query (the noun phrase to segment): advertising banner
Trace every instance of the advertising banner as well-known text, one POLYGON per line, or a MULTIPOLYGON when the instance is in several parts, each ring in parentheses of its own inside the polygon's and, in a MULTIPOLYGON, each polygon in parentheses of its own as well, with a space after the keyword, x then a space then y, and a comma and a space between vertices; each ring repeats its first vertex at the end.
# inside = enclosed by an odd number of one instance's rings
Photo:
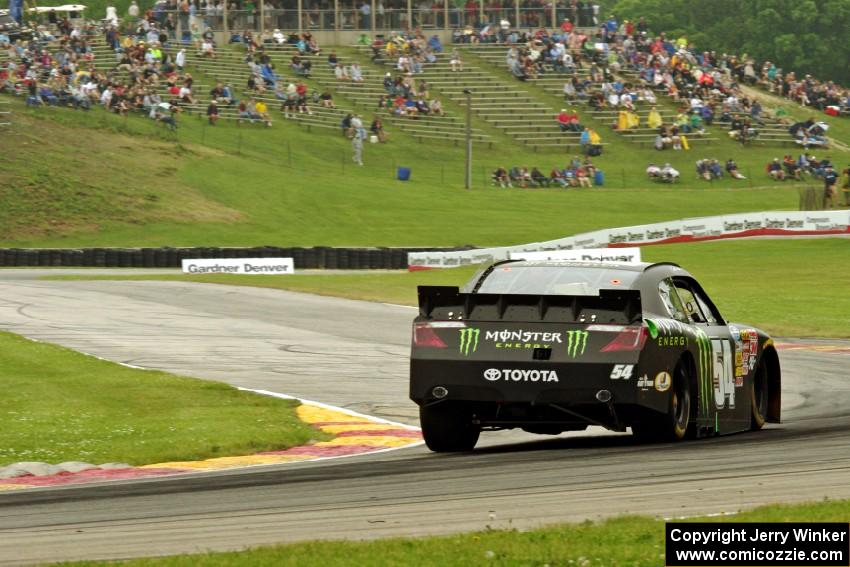
POLYGON ((182 272, 193 274, 239 274, 262 275, 285 275, 294 273, 294 263, 292 258, 233 258, 229 259, 182 259, 182 272))
POLYGON ((514 260, 543 261, 551 260, 587 262, 640 263, 641 259, 640 248, 619 248, 615 249, 603 248, 595 249, 538 251, 534 252, 510 252, 510 259, 514 260))
POLYGON ((850 237, 850 211, 779 211, 747 213, 685 219, 589 232, 554 240, 506 247, 486 248, 453 252, 418 252, 407 255, 410 269, 442 268, 504 260, 513 257, 511 253, 544 252, 562 250, 576 250, 631 247, 644 245, 703 241, 736 238, 761 238, 793 237, 802 238, 840 236, 850 237))

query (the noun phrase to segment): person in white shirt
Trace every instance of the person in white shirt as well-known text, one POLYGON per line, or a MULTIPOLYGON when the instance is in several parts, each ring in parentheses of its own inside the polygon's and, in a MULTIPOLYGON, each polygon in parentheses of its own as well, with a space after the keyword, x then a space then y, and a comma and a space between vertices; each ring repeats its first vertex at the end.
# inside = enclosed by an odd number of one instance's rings
POLYGON ((113 25, 118 25, 118 20, 117 11, 114 5, 109 4, 106 8, 106 15, 105 20, 113 25))
POLYGON ((673 168, 670 163, 665 163, 661 171, 662 178, 666 179, 671 181, 677 179, 680 175, 679 171, 673 168))
POLYGON ((139 7, 136 0, 132 0, 130 5, 128 9, 128 17, 134 20, 138 18, 140 12, 139 7))
POLYGON ((185 65, 186 57, 185 49, 180 49, 175 57, 175 63, 179 71, 183 71, 185 65))
POLYGON ((334 73, 336 80, 341 81, 346 81, 351 79, 346 68, 342 65, 338 63, 334 69, 334 73))
POLYGON ((350 77, 353 82, 363 82, 363 77, 361 68, 359 64, 355 61, 350 68, 350 77))
POLYGON ((658 166, 653 163, 650 163, 646 170, 647 176, 651 178, 657 178, 661 176, 661 170, 658 166))
POLYGON ((112 95, 111 87, 107 87, 103 92, 100 97, 100 102, 104 107, 108 109, 111 103, 112 95))

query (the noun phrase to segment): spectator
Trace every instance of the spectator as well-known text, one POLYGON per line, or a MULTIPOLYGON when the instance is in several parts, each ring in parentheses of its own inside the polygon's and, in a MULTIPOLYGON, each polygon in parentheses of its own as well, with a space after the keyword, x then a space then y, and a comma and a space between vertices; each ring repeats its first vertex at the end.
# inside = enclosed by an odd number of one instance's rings
POLYGON ((340 123, 341 128, 342 130, 342 134, 347 137, 351 137, 353 134, 351 123, 352 122, 353 114, 348 112, 343 118, 340 123))
POLYGON ((530 174, 532 182, 535 186, 542 187, 549 187, 550 179, 543 174, 537 167, 533 167, 530 174))
POLYGON ((824 176, 823 174, 824 182, 823 209, 831 208, 835 208, 835 199, 837 192, 837 187, 838 175, 832 166, 828 165, 825 169, 824 176))
POLYGON ((674 182, 678 180, 680 176, 679 171, 672 167, 670 163, 665 163, 661 170, 661 178, 666 182, 674 182))
POLYGON ((258 100, 260 101, 255 101, 255 105, 254 105, 257 116, 261 119, 266 127, 271 127, 272 124, 266 103, 262 100, 258 100))
POLYGON ((768 163, 766 167, 766 171, 771 178, 775 180, 785 180, 785 173, 782 164, 778 158, 774 158, 773 161, 768 163))
POLYGON ((512 187, 514 184, 521 188, 525 188, 528 186, 526 181, 521 170, 518 166, 513 166, 509 171, 509 179, 512 187))
POLYGON ((386 143, 386 134, 384 130, 382 121, 379 116, 375 116, 371 124, 370 129, 372 135, 377 137, 378 142, 382 143, 386 143))
POLYGON ((359 114, 353 113, 351 120, 351 127, 354 133, 354 137, 360 137, 362 140, 366 138, 366 131, 363 125, 362 120, 359 114))
POLYGON ((509 178, 508 173, 503 167, 499 166, 492 174, 492 178, 494 185, 498 185, 503 188, 509 187, 512 188, 513 186, 509 178))
POLYGON ((154 107, 151 113, 151 117, 155 120, 162 123, 167 125, 171 131, 177 130, 177 125, 175 115, 172 111, 168 114, 164 114, 158 107, 154 107))
POLYGON ((463 62, 457 49, 453 49, 450 58, 450 66, 452 72, 463 71, 463 62))
POLYGON ((747 179, 739 171, 737 163, 730 157, 725 164, 725 170, 732 178, 737 179, 747 179))
POLYGON ((582 165, 576 169, 575 174, 578 182, 578 186, 583 187, 592 187, 592 183, 590 175, 587 169, 582 165))
POLYGON ((551 182, 563 187, 569 186, 563 172, 556 166, 550 171, 549 178, 551 182))
POLYGON ((350 69, 350 80, 355 83, 362 83, 364 79, 362 73, 361 67, 358 62, 354 62, 350 69))
POLYGON ((720 167, 716 160, 708 159, 701 159, 696 161, 696 172, 698 177, 707 181, 711 181, 720 178, 722 174, 720 167))
POLYGON ((337 108, 333 100, 333 96, 329 89, 325 88, 322 93, 319 97, 319 105, 324 108, 337 108))
POLYGON ((215 49, 212 40, 204 39, 201 44, 199 56, 206 57, 214 59, 216 58, 215 49))
POLYGON ((787 176, 793 178, 797 180, 802 180, 802 171, 797 162, 792 155, 789 154, 784 156, 783 161, 783 165, 785 169, 787 176))
POLYGON ((649 128, 656 129, 660 127, 663 123, 661 116, 657 109, 653 106, 647 116, 647 125, 649 128))
POLYGON ((347 68, 340 64, 337 64, 334 70, 334 74, 337 81, 349 81, 351 78, 348 73, 347 68))
POLYGON ((243 119, 247 119, 252 123, 260 118, 256 111, 256 108, 254 103, 254 99, 250 99, 248 102, 240 101, 238 108, 238 116, 237 123, 241 123, 243 119))
POLYGON ((583 128, 580 123, 577 113, 573 109, 569 112, 565 109, 562 108, 556 119, 559 127, 562 132, 570 131, 575 132, 581 132, 583 128))
POLYGON ((208 123, 213 126, 218 122, 219 116, 216 99, 212 98, 208 106, 206 112, 208 119, 208 123))
POLYGON ((657 179, 661 177, 661 170, 658 166, 651 162, 646 169, 647 178, 648 177, 651 179, 657 179))

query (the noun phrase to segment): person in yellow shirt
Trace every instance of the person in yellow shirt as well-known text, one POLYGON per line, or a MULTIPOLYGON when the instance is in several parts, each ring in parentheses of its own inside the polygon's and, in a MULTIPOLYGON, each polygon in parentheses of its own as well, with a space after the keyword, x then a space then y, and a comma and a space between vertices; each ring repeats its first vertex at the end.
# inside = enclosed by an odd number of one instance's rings
POLYGON ((271 127, 271 122, 267 106, 265 102, 261 100, 257 101, 255 106, 257 115, 259 115, 266 127, 271 127))

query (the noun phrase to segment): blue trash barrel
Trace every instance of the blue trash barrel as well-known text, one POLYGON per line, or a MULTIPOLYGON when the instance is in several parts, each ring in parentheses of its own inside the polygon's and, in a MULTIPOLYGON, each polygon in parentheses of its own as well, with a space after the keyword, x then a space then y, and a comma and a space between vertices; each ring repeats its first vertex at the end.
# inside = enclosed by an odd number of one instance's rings
POLYGON ((409 180, 411 173, 411 169, 407 167, 398 167, 397 172, 397 179, 403 181, 409 180))
POLYGON ((604 184, 604 172, 600 170, 595 171, 594 180, 594 185, 597 186, 603 186, 604 184))

